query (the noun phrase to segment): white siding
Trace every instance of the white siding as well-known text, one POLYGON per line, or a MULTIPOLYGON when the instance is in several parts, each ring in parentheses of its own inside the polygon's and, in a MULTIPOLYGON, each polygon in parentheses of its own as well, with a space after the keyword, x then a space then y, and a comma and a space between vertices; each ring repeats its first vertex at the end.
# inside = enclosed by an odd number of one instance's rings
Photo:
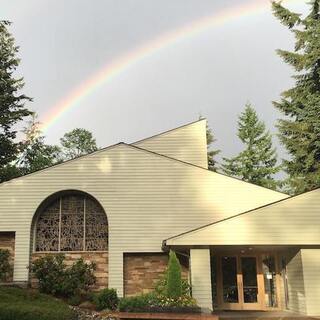
POLYGON ((137 146, 169 157, 193 164, 204 168, 208 168, 207 159, 206 123, 207 120, 203 119, 188 125, 183 126, 144 140, 133 143, 137 146))
POLYGON ((129 145, 120 144, 84 157, 4 183, 0 185, 0 231, 16 231, 16 248, 14 278, 17 282, 27 280, 28 276, 27 266, 29 262, 30 232, 33 216, 41 202, 54 193, 62 190, 73 189, 89 193, 101 203, 108 217, 110 237, 109 244, 109 279, 110 287, 117 288, 120 295, 122 295, 123 283, 123 252, 156 252, 161 251, 162 240, 191 229, 285 197, 285 195, 259 187, 149 152, 129 145))
POLYGON ((190 249, 190 265, 191 275, 192 295, 197 301, 198 305, 202 308, 207 309, 212 309, 212 303, 211 280, 210 252, 210 249, 190 249))
POLYGON ((307 314, 310 316, 320 316, 320 248, 316 249, 302 249, 301 254, 303 270, 304 285, 306 293, 306 304, 307 314))
POLYGON ((258 209, 237 216, 199 229, 166 241, 168 245, 320 245, 320 188, 313 191, 258 209))
POLYGON ((287 259, 287 272, 288 294, 288 309, 294 312, 306 314, 306 296, 303 275, 303 271, 301 255, 301 251, 295 251, 286 257, 287 259))

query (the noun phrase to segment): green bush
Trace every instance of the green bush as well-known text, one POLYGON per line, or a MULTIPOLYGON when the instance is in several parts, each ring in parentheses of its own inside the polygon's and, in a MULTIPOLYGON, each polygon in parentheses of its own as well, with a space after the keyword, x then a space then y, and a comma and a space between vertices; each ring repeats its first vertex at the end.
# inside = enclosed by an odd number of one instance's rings
POLYGON ((83 296, 78 295, 74 295, 70 297, 67 301, 68 304, 72 306, 78 306, 85 300, 81 297, 83 296))
POLYGON ((167 273, 167 281, 166 286, 167 284, 166 296, 170 298, 177 298, 181 296, 182 296, 182 287, 181 268, 180 263, 176 256, 175 252, 171 250, 170 249, 168 266, 167 273))
POLYGON ((93 301, 96 306, 96 309, 99 310, 107 309, 113 311, 117 309, 119 303, 119 299, 117 295, 117 293, 115 289, 110 289, 106 288, 97 293, 94 293, 93 297, 93 301))
POLYGON ((0 287, 0 319, 3 320, 65 320, 73 320, 77 319, 76 314, 64 302, 52 297, 29 290, 9 287, 0 287))
POLYGON ((39 281, 39 288, 41 292, 51 294, 56 296, 69 297, 79 295, 83 292, 88 290, 90 286, 94 284, 96 280, 93 273, 95 269, 95 265, 93 263, 87 264, 81 259, 77 260, 71 267, 67 268, 64 262, 65 258, 64 254, 59 254, 55 255, 47 255, 38 259, 31 264, 31 270, 34 275, 39 281))
POLYGON ((127 297, 120 299, 119 306, 119 311, 126 312, 141 312, 145 311, 148 307, 154 306, 157 299, 153 293, 149 293, 151 294, 145 294, 131 297, 127 297))
POLYGON ((12 272, 12 268, 9 261, 10 257, 10 254, 8 250, 6 250, 0 249, 0 281, 5 281, 8 279, 12 272))

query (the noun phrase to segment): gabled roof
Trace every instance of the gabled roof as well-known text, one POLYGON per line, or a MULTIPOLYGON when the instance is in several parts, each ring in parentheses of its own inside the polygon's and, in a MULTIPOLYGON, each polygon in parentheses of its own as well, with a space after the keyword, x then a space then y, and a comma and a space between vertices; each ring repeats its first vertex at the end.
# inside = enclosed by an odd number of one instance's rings
POLYGON ((254 209, 246 211, 219 221, 214 222, 164 240, 164 246, 191 245, 264 245, 320 245, 320 187, 308 192, 291 197, 282 199, 254 209))
POLYGON ((208 169, 193 163, 187 162, 183 160, 171 157, 165 154, 161 154, 152 150, 144 148, 141 143, 147 141, 152 141, 152 139, 161 137, 162 136, 166 136, 171 133, 176 132, 181 129, 185 129, 189 126, 193 126, 198 123, 206 124, 206 119, 200 119, 200 120, 189 123, 181 126, 150 137, 133 143, 134 144, 127 144, 123 142, 118 143, 107 147, 102 148, 98 150, 85 155, 80 156, 74 159, 68 160, 34 172, 0 183, 0 186, 2 186, 13 181, 19 180, 29 176, 38 174, 52 169, 61 166, 88 158, 98 154, 104 152, 111 150, 120 146, 126 146, 134 148, 142 152, 146 152, 155 156, 161 157, 164 159, 168 159, 182 165, 192 166, 193 167, 208 173, 208 174, 220 176, 225 178, 230 181, 234 180, 235 181, 241 182, 241 185, 251 185, 258 189, 264 190, 268 190, 275 194, 279 195, 279 197, 289 197, 286 194, 264 187, 253 184, 249 182, 246 182, 238 178, 228 176, 222 173, 214 172, 208 169))

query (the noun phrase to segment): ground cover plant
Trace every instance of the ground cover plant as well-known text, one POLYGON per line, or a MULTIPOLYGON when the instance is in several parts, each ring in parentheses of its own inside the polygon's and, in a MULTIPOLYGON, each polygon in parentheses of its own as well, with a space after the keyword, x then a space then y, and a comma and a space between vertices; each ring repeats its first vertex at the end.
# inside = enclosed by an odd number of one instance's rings
POLYGON ((67 304, 62 301, 48 295, 42 294, 32 290, 10 287, 0 287, 0 319, 3 320, 55 320, 73 320, 77 319, 76 315, 67 304))

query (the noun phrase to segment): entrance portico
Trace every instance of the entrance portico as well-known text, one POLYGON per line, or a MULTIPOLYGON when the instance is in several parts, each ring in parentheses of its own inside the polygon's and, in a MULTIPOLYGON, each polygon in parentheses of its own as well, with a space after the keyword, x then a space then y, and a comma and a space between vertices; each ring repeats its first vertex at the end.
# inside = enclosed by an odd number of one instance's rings
MULTIPOLYGON (((277 311, 286 310, 304 315, 317 316, 317 300, 320 295, 319 289, 320 273, 316 266, 320 263, 320 247, 278 246, 245 246, 197 246, 189 247, 192 294, 202 308, 219 311, 277 311)), ((184 246, 171 246, 170 248, 179 252, 187 252, 188 248, 184 246)))
POLYGON ((279 256, 277 250, 248 247, 240 247, 231 249, 221 248, 217 248, 211 252, 211 274, 213 305, 215 309, 220 310, 277 310, 281 309, 281 293, 280 288, 284 288, 282 276, 279 256))

